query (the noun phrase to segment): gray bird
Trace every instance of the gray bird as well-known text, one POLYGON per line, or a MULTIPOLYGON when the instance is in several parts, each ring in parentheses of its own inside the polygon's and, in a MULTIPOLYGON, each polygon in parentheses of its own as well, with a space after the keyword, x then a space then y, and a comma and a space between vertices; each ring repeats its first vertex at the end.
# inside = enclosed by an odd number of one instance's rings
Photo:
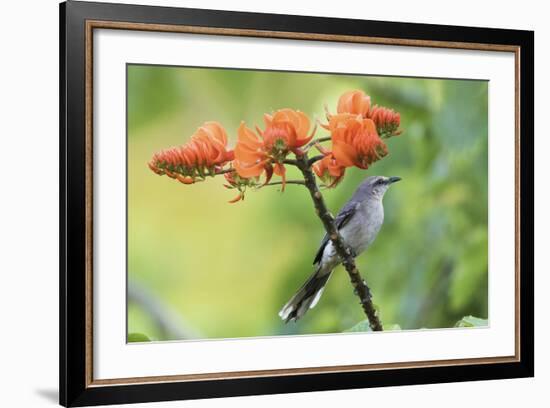
MULTIPOLYGON (((367 249, 376 237, 384 221, 384 210, 382 201, 385 193, 391 184, 402 179, 398 177, 371 176, 366 178, 354 193, 352 197, 342 208, 335 219, 335 223, 344 241, 351 249, 355 257, 367 249)), ((334 268, 339 264, 340 260, 329 238, 325 233, 313 262, 315 271, 296 293, 283 307, 279 313, 280 318, 286 322, 299 319, 310 309, 314 307, 318 302, 334 268)))

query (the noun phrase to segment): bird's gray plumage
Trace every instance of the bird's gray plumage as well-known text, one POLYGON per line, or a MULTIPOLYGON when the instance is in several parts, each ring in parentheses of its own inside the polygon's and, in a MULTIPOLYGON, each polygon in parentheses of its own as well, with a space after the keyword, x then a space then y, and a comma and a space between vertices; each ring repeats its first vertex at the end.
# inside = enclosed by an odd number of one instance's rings
MULTIPOLYGON (((335 219, 335 223, 346 244, 353 250, 355 257, 363 252, 375 239, 384 221, 384 211, 382 201, 384 195, 389 186, 393 183, 401 179, 397 177, 372 176, 365 179, 355 192, 352 197, 341 209, 335 219)), ((335 250, 326 233, 321 242, 313 263, 315 267, 315 271, 290 300, 283 307, 279 313, 280 317, 287 322, 292 320, 296 321, 317 304, 325 286, 329 279, 333 270, 340 262, 335 250)))

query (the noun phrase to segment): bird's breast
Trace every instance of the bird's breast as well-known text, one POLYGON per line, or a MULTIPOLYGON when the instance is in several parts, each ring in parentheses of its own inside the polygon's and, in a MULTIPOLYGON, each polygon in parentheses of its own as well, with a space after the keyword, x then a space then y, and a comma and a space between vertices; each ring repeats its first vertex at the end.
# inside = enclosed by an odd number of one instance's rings
POLYGON ((346 225, 342 231, 342 235, 345 241, 355 250, 356 254, 363 252, 375 239, 383 223, 384 217, 383 205, 376 203, 372 205, 362 207, 356 214, 357 219, 352 221, 346 225))

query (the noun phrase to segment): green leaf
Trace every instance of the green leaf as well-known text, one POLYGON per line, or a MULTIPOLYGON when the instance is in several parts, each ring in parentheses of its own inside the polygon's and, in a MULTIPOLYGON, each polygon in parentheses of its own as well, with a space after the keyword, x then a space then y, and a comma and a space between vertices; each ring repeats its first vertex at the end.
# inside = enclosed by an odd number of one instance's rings
POLYGON ((479 318, 469 315, 471 316, 466 316, 464 317, 459 321, 455 324, 455 327, 484 327, 488 326, 488 320, 486 319, 479 318))
POLYGON ((151 341, 148 336, 142 333, 129 333, 128 336, 127 341, 130 342, 147 342, 151 341))
MULTIPOLYGON (((343 332, 371 332, 372 330, 370 327, 368 320, 365 319, 348 329, 343 332)), ((384 326, 384 331, 392 331, 401 330, 401 327, 397 324, 387 324, 385 325, 384 326)))
POLYGON ((364 320, 344 331, 347 332, 368 332, 372 331, 369 324, 368 320, 364 320))

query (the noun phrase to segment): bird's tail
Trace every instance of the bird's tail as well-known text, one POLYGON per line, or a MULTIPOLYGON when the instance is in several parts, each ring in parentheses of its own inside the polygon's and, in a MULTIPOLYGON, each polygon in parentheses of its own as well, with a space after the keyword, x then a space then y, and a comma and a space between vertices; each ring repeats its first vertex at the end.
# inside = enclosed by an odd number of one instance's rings
POLYGON ((319 300, 326 284, 332 273, 332 270, 328 271, 325 270, 317 263, 316 270, 301 287, 283 307, 278 314, 285 323, 293 320, 296 321, 304 315, 307 311, 315 306, 319 300))

